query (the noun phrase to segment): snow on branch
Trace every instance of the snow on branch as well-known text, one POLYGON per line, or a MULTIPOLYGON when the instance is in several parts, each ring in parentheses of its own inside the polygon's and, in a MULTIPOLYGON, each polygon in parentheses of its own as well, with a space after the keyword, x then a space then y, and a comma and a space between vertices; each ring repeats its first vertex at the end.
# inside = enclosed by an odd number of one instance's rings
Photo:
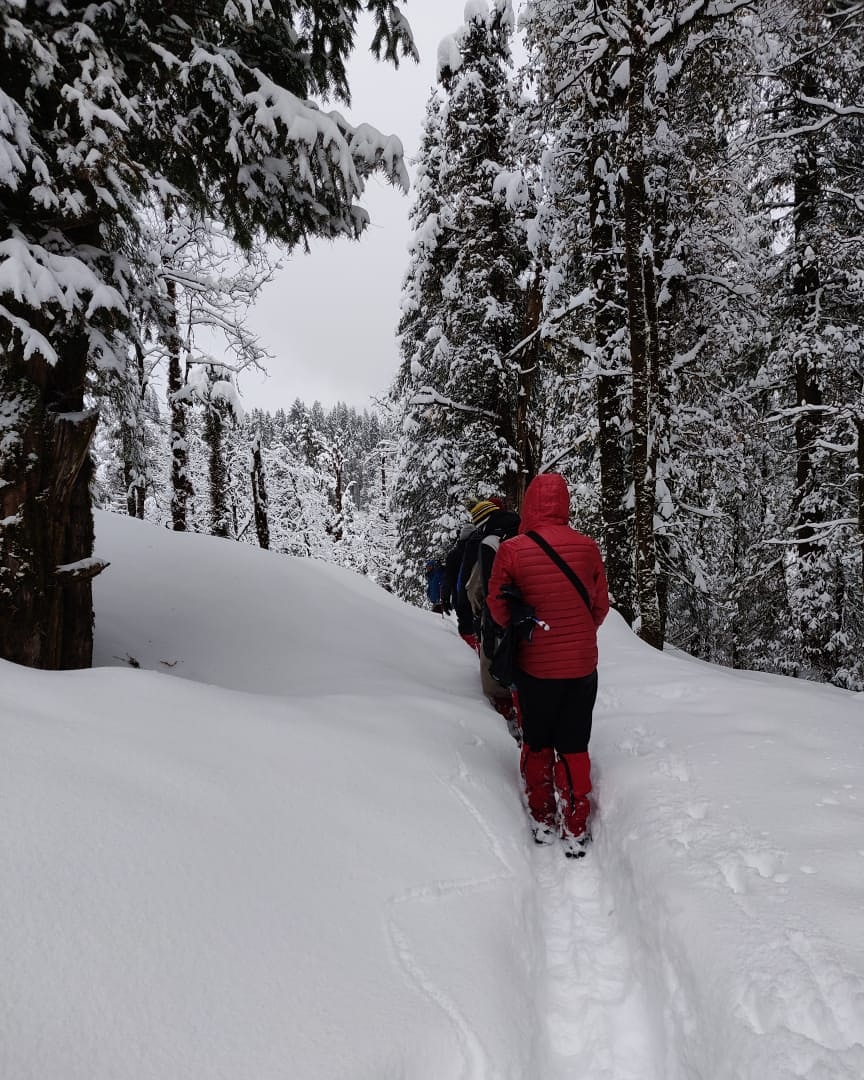
POLYGON ((730 2, 716 2, 716 0, 696 0, 672 17, 663 17, 657 21, 647 39, 649 46, 669 42, 680 36, 699 16, 704 15, 713 20, 729 16, 744 8, 752 6, 752 0, 730 0, 730 2))
MULTIPOLYGON (((38 244, 31 243, 16 230, 0 243, 0 300, 11 297, 19 304, 35 312, 44 312, 58 309, 69 319, 76 315, 91 323, 90 330, 91 338, 98 353, 110 359, 116 351, 109 340, 91 322, 97 313, 112 312, 127 313, 126 303, 118 290, 107 284, 80 258, 53 252, 38 244)), ((0 305, 0 320, 21 336, 26 358, 39 354, 50 364, 57 364, 57 352, 44 335, 23 318, 11 312, 6 305, 0 305)))
POLYGON ((692 347, 692 348, 683 353, 676 353, 673 357, 670 365, 671 371, 677 371, 691 363, 698 358, 709 339, 709 333, 703 333, 692 347))
MULTIPOLYGON (((363 191, 362 177, 380 166, 391 181, 407 192, 409 185, 408 175, 404 164, 402 143, 396 136, 386 136, 367 123, 354 128, 336 111, 324 112, 312 103, 305 103, 287 89, 276 84, 259 70, 252 71, 260 89, 244 96, 244 104, 254 109, 254 122, 258 130, 275 134, 281 124, 288 140, 294 143, 300 158, 300 170, 307 180, 312 177, 311 157, 319 145, 326 153, 332 166, 341 176, 346 190, 357 194, 363 191)), ((316 156, 317 164, 324 165, 321 156, 316 156)))
POLYGON ((117 290, 107 285, 81 259, 52 252, 38 244, 30 243, 17 230, 12 236, 0 242, 0 296, 10 295, 33 310, 40 310, 45 306, 55 304, 69 315, 74 311, 83 311, 85 318, 90 319, 98 310, 113 310, 125 312, 125 302, 117 290))
POLYGON ((802 545, 823 544, 833 539, 836 533, 851 529, 857 529, 859 525, 858 518, 849 518, 838 518, 822 522, 809 521, 806 525, 797 526, 793 531, 804 531, 806 535, 798 536, 770 538, 760 542, 765 546, 797 547, 802 545))
POLYGON ((107 561, 94 555, 74 562, 57 566, 52 574, 56 583, 62 586, 75 584, 94 578, 111 564, 107 561))
POLYGON ((844 106, 827 99, 810 97, 800 92, 795 95, 798 101, 824 111, 832 113, 835 117, 864 116, 864 104, 856 104, 848 106, 844 106))
POLYGON ((496 419, 496 414, 490 411, 459 403, 442 395, 432 387, 426 385, 413 394, 409 400, 409 405, 440 405, 447 408, 480 416, 496 419))
POLYGON ((566 319, 576 311, 590 302, 594 294, 592 288, 585 288, 564 308, 544 319, 539 327, 521 340, 507 353, 502 356, 502 360, 510 359, 517 355, 539 336, 543 337, 547 336, 548 330, 566 319))
POLYGON ((56 364, 58 359, 56 351, 47 339, 24 319, 14 315, 4 306, 0 303, 0 325, 5 322, 16 332, 20 334, 23 348, 23 356, 26 362, 37 355, 41 356, 52 366, 56 364))
POLYGON ((757 293, 756 287, 748 283, 737 284, 723 277, 717 275, 704 273, 689 274, 689 280, 694 281, 699 281, 715 285, 727 291, 734 296, 743 298, 750 297, 754 297, 757 293))
POLYGON ((802 135, 817 133, 836 121, 837 115, 829 114, 812 123, 760 136, 745 144, 751 146, 767 143, 786 141, 802 135))
POLYGON ((33 147, 27 118, 20 105, 0 89, 0 185, 15 191, 18 187, 20 179, 26 172, 27 167, 25 159, 30 157, 33 147))
POLYGON ((460 44, 460 34, 448 35, 440 41, 437 49, 436 80, 440 82, 445 76, 454 75, 462 68, 462 56, 460 44))

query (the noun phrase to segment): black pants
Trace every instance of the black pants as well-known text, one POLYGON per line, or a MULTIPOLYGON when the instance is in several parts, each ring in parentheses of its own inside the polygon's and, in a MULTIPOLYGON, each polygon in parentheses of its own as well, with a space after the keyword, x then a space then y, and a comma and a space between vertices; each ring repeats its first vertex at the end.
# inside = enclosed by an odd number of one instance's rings
POLYGON ((597 693, 597 670, 586 676, 572 679, 543 679, 532 676, 520 670, 515 674, 522 725, 523 741, 531 751, 552 747, 561 755, 587 752, 591 733, 593 709, 597 693))

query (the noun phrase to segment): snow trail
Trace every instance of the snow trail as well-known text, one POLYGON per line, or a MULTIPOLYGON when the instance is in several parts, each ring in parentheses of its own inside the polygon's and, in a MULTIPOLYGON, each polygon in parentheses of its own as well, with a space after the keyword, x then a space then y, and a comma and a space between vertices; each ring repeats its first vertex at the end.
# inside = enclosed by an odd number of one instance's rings
MULTIPOLYGON (((653 1016, 632 957, 614 893, 614 876, 603 872, 602 854, 593 846, 582 860, 567 860, 560 843, 542 847, 531 843, 527 810, 516 810, 517 820, 524 822, 524 830, 499 835, 500 826, 488 821, 468 792, 488 787, 486 771, 470 764, 462 753, 457 753, 457 774, 446 779, 446 785, 486 837, 490 851, 502 866, 501 884, 518 879, 512 861, 525 853, 533 882, 525 930, 536 941, 532 965, 537 991, 528 995, 534 1011, 533 1067, 541 1080, 574 1080, 585 1076, 595 1080, 666 1080, 657 1065, 661 1059, 653 1016)), ((467 1075, 488 1078, 498 1076, 493 1054, 484 1062, 481 1054, 466 1052, 467 1075)), ((522 801, 517 749, 508 741, 513 753, 511 777, 514 807, 522 801)), ((445 884, 445 888, 462 890, 494 884, 490 881, 445 884)), ((489 743, 480 738, 473 749, 488 753, 489 743)), ((595 812, 596 826, 603 834, 603 823, 595 812)), ((466 1051, 473 1040, 464 1039, 466 1051)))
POLYGON ((648 648, 613 614, 601 629, 601 685, 591 746, 596 797, 595 845, 585 860, 570 862, 558 847, 535 848, 519 795, 518 753, 500 718, 480 698, 476 662, 447 621, 410 608, 348 571, 98 514, 99 549, 113 569, 97 581, 97 659, 102 671, 46 673, 0 663, 0 898, 0 1076, 24 1080, 159 1080, 180 1075, 235 1080, 333 1080, 860 1080, 864 1075, 864 940, 861 917, 864 816, 864 695, 757 673, 735 672, 648 648))
POLYGON ((540 1015, 546 1023, 547 1080, 569 1080, 583 1076, 598 1080, 661 1080, 655 1068, 656 1052, 644 991, 636 977, 621 925, 595 850, 579 861, 566 860, 559 845, 538 849, 535 858, 538 901, 547 965, 544 996, 538 1003, 540 1015))

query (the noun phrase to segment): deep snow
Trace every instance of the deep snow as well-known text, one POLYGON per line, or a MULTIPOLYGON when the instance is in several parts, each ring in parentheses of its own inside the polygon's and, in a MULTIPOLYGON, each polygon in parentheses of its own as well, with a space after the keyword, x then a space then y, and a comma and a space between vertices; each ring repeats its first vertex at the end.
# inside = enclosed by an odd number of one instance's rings
POLYGON ((827 687, 724 669, 645 648, 613 614, 601 633, 601 687, 592 746, 597 804, 594 849, 578 864, 532 845, 519 799, 516 746, 481 697, 473 659, 448 620, 411 608, 349 572, 205 537, 175 534, 123 518, 98 515, 97 552, 113 564, 96 582, 97 670, 44 674, 0 663, 0 1076, 7 1080, 494 1080, 860 1080, 864 1073, 864 698, 827 687))

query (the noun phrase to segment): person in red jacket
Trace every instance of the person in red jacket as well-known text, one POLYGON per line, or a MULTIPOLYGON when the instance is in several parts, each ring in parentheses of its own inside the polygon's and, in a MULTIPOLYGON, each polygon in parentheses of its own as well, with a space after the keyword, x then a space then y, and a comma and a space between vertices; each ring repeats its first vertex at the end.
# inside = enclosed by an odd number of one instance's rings
POLYGON ((595 541, 569 527, 569 493, 563 476, 550 473, 537 476, 526 489, 519 535, 501 544, 493 564, 487 599, 488 610, 496 623, 505 627, 510 619, 507 598, 500 593, 505 586, 515 585, 546 629, 540 626, 518 647, 516 685, 521 716, 523 741, 520 764, 536 842, 551 843, 557 832, 564 841, 567 856, 580 857, 588 840, 589 793, 591 789, 589 743, 597 685, 597 630, 610 610, 603 560, 595 541))

